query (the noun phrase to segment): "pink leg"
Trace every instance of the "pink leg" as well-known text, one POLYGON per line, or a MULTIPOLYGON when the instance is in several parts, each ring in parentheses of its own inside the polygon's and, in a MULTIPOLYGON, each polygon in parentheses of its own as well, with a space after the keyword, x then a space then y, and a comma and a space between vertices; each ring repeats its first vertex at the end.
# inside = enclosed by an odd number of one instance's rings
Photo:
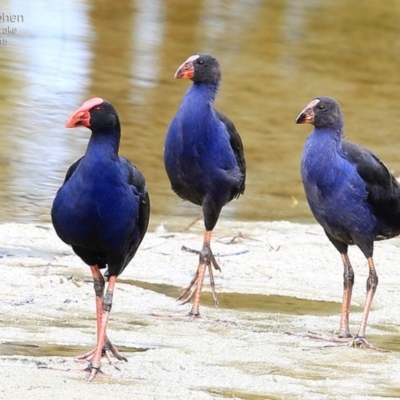
POLYGON ((109 319, 110 312, 112 307, 112 302, 114 289, 116 281, 117 276, 110 276, 107 290, 105 296, 103 300, 102 309, 101 319, 98 323, 97 344, 92 358, 89 366, 90 372, 89 376, 88 381, 92 381, 96 375, 99 370, 100 372, 100 366, 103 349, 108 340, 106 333, 107 328, 109 319))
POLYGON ((113 364, 111 357, 113 355, 119 360, 127 361, 127 359, 121 355, 115 346, 109 340, 106 333, 109 317, 112 305, 112 298, 116 280, 116 276, 111 276, 109 280, 106 296, 104 298, 104 293, 105 281, 97 265, 95 265, 90 267, 92 273, 96 299, 96 310, 97 332, 97 343, 95 348, 83 355, 76 357, 75 359, 80 362, 90 362, 89 366, 84 369, 89 369, 90 373, 88 381, 91 381, 100 369, 100 359, 104 355, 112 366, 113 364))
POLYGON ((203 247, 200 253, 199 260, 199 265, 197 271, 188 287, 184 290, 177 300, 182 300, 187 295, 186 299, 183 300, 182 304, 187 304, 193 297, 194 299, 192 309, 190 313, 191 316, 196 317, 201 316, 199 311, 201 294, 204 280, 206 268, 208 269, 210 277, 210 284, 215 305, 218 306, 215 288, 215 283, 211 265, 216 269, 220 271, 220 268, 212 253, 210 246, 212 231, 206 231, 204 235, 203 247))
POLYGON ((344 267, 344 271, 343 280, 344 278, 343 296, 341 314, 339 332, 339 338, 351 338, 352 336, 350 332, 349 325, 350 303, 351 305, 352 292, 354 281, 354 273, 349 258, 347 254, 341 254, 344 267))

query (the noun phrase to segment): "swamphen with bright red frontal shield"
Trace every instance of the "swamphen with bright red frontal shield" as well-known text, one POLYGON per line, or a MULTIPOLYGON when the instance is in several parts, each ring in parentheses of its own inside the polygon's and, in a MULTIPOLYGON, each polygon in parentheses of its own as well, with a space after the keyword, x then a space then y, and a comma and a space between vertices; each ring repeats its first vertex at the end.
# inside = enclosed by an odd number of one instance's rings
POLYGON ((222 207, 234 198, 244 193, 246 169, 242 141, 232 121, 223 114, 215 109, 213 105, 221 79, 221 72, 219 63, 216 58, 208 54, 199 53, 188 58, 178 69, 175 75, 175 79, 190 79, 194 82, 187 91, 176 114, 171 123, 165 140, 164 161, 167 174, 170 180, 173 191, 180 197, 202 207, 205 227, 203 247, 200 253, 198 269, 191 283, 177 300, 185 299, 182 304, 189 302, 194 295, 194 300, 190 315, 195 317, 199 315, 200 298, 206 269, 208 269, 211 288, 215 305, 218 305, 215 289, 212 267, 221 270, 212 253, 210 245, 212 231, 217 223, 222 207))
MULTIPOLYGON (((377 349, 366 340, 365 335, 368 316, 378 283, 378 279, 373 260, 374 241, 391 238, 400 234, 400 185, 382 162, 369 150, 357 144, 345 140, 343 130, 344 123, 341 108, 337 101, 328 97, 318 97, 313 100, 301 111, 296 120, 297 124, 309 123, 314 125, 314 129, 306 141, 301 163, 301 174, 307 199, 312 212, 325 231, 329 239, 341 255, 344 267, 344 288, 339 333, 335 341, 344 342, 357 346, 377 349), (348 245, 357 245, 367 259, 369 270, 367 286, 366 300, 360 326, 357 334, 353 339, 349 327, 350 306, 354 281, 354 272, 348 256, 348 245)), ((314 334, 310 337, 325 338, 323 335, 314 334)))
POLYGON ((68 169, 64 183, 58 191, 53 203, 51 214, 53 225, 59 237, 73 248, 74 252, 90 267, 93 277, 96 303, 97 323, 97 344, 94 350, 77 358, 88 362, 89 382, 93 379, 100 368, 101 357, 105 355, 111 364, 111 354, 120 360, 125 360, 108 338, 106 333, 116 280, 134 256, 146 232, 149 220, 150 206, 149 197, 143 175, 129 160, 118 155, 121 133, 120 121, 117 112, 110 103, 100 98, 91 98, 72 114, 66 123, 66 128, 87 127, 92 133, 84 156, 77 161, 68 169), (107 268, 105 275, 108 279, 107 291, 104 296, 105 281, 100 270, 107 268))

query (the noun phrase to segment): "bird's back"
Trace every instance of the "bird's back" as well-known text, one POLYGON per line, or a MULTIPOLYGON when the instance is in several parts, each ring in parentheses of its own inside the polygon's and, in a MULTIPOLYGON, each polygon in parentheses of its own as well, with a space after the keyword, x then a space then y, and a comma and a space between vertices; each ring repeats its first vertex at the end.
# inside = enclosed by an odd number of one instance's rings
POLYGON ((373 214, 379 219, 381 227, 377 235, 383 238, 389 238, 400 234, 400 187, 399 183, 386 166, 376 155, 369 150, 357 144, 347 141, 343 141, 343 150, 346 157, 350 163, 356 165, 357 172, 364 182, 366 187, 367 195, 367 202, 373 214))

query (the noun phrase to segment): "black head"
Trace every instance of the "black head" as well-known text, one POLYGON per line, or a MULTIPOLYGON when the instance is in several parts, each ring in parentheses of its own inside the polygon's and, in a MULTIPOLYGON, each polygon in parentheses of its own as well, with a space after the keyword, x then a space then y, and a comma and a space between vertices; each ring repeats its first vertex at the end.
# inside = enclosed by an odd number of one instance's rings
POLYGON ((175 74, 174 79, 190 79, 195 82, 216 83, 220 81, 221 77, 221 72, 219 63, 217 59, 211 55, 204 53, 199 53, 189 57, 178 69, 175 74))
POLYGON ((97 97, 86 101, 70 116, 65 125, 67 128, 71 128, 83 126, 87 127, 93 131, 104 131, 120 129, 119 117, 114 107, 107 101, 97 97))
POLYGON ((300 113, 295 120, 296 124, 303 124, 308 123, 312 124, 316 127, 333 127, 339 124, 343 123, 343 116, 340 105, 335 99, 325 96, 319 96, 310 102, 300 113))

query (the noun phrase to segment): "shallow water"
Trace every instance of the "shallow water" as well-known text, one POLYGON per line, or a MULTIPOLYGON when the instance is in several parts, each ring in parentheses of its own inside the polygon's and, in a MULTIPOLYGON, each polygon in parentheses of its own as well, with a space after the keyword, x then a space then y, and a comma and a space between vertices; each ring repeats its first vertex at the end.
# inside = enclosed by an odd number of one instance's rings
POLYGON ((396 174, 400 172, 400 160, 395 145, 398 141, 400 116, 398 104, 400 49, 398 26, 400 7, 398 2, 373 0, 361 5, 358 1, 276 0, 197 1, 187 8, 185 0, 121 0, 117 3, 94 0, 67 2, 9 0, 3 5, 2 12, 22 16, 17 23, 0 22, 0 28, 17 28, 16 34, 0 34, 8 43, 0 45, 0 185, 0 221, 48 222, 51 203, 69 165, 84 153, 88 138, 88 130, 68 130, 63 126, 68 116, 87 98, 101 96, 111 101, 119 111, 123 128, 121 153, 134 161, 146 176, 152 200, 152 224, 182 225, 199 214, 199 209, 182 202, 171 192, 162 161, 163 142, 167 128, 190 82, 172 80, 175 70, 191 54, 201 50, 214 54, 222 63, 223 81, 216 105, 233 120, 243 139, 248 167, 246 195, 224 208, 224 219, 313 221, 304 197, 299 174, 300 151, 311 126, 296 126, 293 120, 308 101, 320 94, 331 95, 341 101, 345 114, 348 138, 372 148, 396 174))
MULTIPOLYGON (((241 311, 258 312, 299 315, 340 315, 341 304, 334 302, 309 300, 286 296, 236 293, 224 293, 217 293, 217 297, 219 302, 219 308, 224 309, 229 309, 241 311)), ((161 284, 155 284, 141 281, 131 280, 120 278, 119 283, 132 284, 147 290, 151 290, 172 297, 177 298, 183 289, 171 285, 161 284)), ((215 306, 211 292, 203 291, 201 299, 201 304, 207 306, 215 306)), ((362 311, 362 307, 353 306, 352 311, 357 312, 362 311)))
MULTIPOLYGON (((4 342, 0 344, 0 356, 18 356, 41 357, 50 357, 54 356, 63 357, 75 357, 91 350, 85 346, 72 346, 40 342, 36 343, 5 342, 4 342)), ((123 346, 119 346, 119 350, 125 353, 142 352, 147 351, 147 348, 135 348, 123 346)))

